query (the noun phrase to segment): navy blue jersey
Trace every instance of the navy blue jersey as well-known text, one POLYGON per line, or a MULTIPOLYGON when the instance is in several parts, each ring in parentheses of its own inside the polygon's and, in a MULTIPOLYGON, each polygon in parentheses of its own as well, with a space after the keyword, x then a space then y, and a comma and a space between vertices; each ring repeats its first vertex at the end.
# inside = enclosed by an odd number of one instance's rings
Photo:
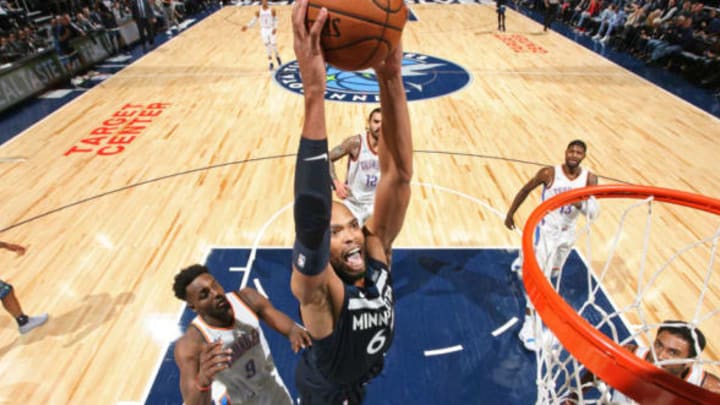
POLYGON ((302 367, 308 372, 317 371, 332 385, 345 387, 364 383, 368 381, 382 370, 384 356, 391 344, 394 333, 394 304, 391 275, 384 263, 369 258, 365 284, 362 288, 345 284, 345 296, 342 309, 332 334, 320 340, 313 340, 313 345, 303 353, 304 359, 309 368, 302 367))

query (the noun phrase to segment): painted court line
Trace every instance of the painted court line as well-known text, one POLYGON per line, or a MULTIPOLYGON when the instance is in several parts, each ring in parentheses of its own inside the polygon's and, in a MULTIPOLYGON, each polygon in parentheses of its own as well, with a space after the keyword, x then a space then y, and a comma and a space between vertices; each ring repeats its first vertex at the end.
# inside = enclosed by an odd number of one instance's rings
POLYGON ((240 284, 239 289, 245 288, 246 287, 250 272, 250 267, 248 266, 244 266, 246 267, 230 267, 227 271, 234 272, 242 272, 244 273, 240 284))
POLYGON ((505 323, 505 324, 500 327, 496 329, 491 333, 493 337, 496 337, 502 334, 507 330, 513 326, 518 322, 518 318, 516 317, 512 317, 512 318, 505 323))
POLYGON ((269 299, 268 295, 267 294, 262 286, 259 279, 255 278, 254 277, 253 282, 255 288, 260 294, 269 299))
POLYGON ((446 354, 463 350, 463 346, 461 345, 457 345, 449 347, 440 349, 426 350, 425 349, 424 354, 426 357, 446 354))

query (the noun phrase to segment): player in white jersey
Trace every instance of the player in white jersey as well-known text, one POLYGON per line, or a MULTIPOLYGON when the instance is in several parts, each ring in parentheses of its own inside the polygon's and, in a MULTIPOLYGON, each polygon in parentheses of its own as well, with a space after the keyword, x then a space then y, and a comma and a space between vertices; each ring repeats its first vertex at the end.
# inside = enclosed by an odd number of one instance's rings
POLYGON ((266 0, 262 0, 260 10, 255 13, 255 17, 246 25, 242 29, 243 32, 254 25, 259 19, 260 23, 261 37, 266 50, 269 62, 269 70, 273 71, 274 67, 272 56, 273 52, 279 66, 283 64, 278 52, 276 41, 276 37, 278 22, 276 11, 269 6, 266 0))
POLYGON ((311 344, 309 334, 285 314, 274 308, 270 301, 252 289, 247 288, 227 294, 205 266, 192 265, 176 275, 173 287, 176 296, 187 302, 188 307, 197 313, 184 335, 176 343, 174 357, 180 371, 180 388, 185 404, 211 404, 211 388, 214 380, 221 383, 232 404, 258 404, 269 405, 293 403, 286 388, 275 367, 269 348, 259 324, 259 317, 270 327, 289 338, 292 348, 295 352, 311 344))
MULTIPOLYGON (((628 344, 623 347, 632 352, 637 356, 651 363, 657 363, 666 361, 687 359, 686 362, 675 364, 662 364, 658 366, 663 370, 690 383, 720 394, 720 379, 715 375, 704 370, 701 365, 697 364, 693 361, 706 346, 706 339, 703 333, 698 329, 690 326, 685 322, 674 320, 665 320, 658 329, 652 349, 634 344, 628 344)), ((633 400, 627 397, 615 389, 611 400, 611 404, 636 404, 633 400)), ((581 384, 583 391, 589 388, 594 378, 593 373, 587 372, 581 377, 581 384)), ((573 393, 564 401, 565 405, 578 403, 578 397, 577 393, 573 393)))
MULTIPOLYGON (((557 209, 547 214, 538 228, 538 236, 535 242, 535 253, 539 264, 548 277, 559 271, 567 260, 575 241, 575 227, 578 214, 582 211, 590 217, 596 217, 598 210, 596 200, 592 198, 587 201, 571 204, 557 209)), ((542 201, 558 194, 574 189, 598 184, 597 176, 579 165, 586 156, 587 146, 582 140, 573 140, 567 147, 565 153, 565 162, 561 165, 544 167, 527 183, 520 190, 515 197, 506 215, 505 224, 507 229, 515 229, 514 214, 532 190, 543 184, 542 201)), ((519 335, 526 348, 533 351, 537 349, 532 318, 532 309, 528 298, 525 321, 519 335)), ((511 266, 518 271, 523 263, 520 255, 511 266)))
POLYGON ((366 132, 346 138, 341 144, 330 150, 328 157, 331 162, 329 166, 334 188, 338 196, 358 220, 361 228, 373 211, 375 194, 380 175, 380 170, 377 150, 382 121, 381 108, 374 108, 368 116, 366 132), (337 177, 333 162, 347 155, 348 157, 348 164, 346 182, 341 182, 337 177))

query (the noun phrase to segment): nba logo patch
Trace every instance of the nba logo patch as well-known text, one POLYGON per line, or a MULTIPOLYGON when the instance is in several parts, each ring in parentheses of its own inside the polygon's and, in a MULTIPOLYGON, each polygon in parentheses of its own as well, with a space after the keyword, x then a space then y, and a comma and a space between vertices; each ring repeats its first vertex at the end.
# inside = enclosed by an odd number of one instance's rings
MULTIPOLYGON (((415 101, 444 96, 460 90, 466 86, 471 80, 471 75, 466 69, 452 62, 432 56, 423 54, 406 52, 403 57, 402 74, 408 101, 415 101)), ((326 100, 346 102, 365 103, 372 103, 376 104, 380 102, 379 89, 374 71, 370 69, 359 71, 344 71, 328 65, 327 70, 327 89, 325 95, 326 100)), ((273 76, 276 83, 287 90, 302 95, 303 89, 297 61, 291 61, 278 69, 273 76)))
POLYGON ((303 267, 304 269, 305 262, 306 260, 304 255, 302 254, 298 254, 298 256, 296 262, 297 267, 302 269, 303 267))

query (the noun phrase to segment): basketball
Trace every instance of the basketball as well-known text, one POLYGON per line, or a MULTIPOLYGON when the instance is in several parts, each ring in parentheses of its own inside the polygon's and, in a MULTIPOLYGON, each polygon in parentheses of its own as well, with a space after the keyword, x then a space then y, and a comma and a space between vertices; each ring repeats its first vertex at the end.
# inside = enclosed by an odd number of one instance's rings
POLYGON ((403 0, 309 0, 306 18, 306 24, 308 29, 316 19, 322 7, 328 9, 328 16, 321 35, 321 44, 327 62, 340 69, 349 71, 366 69, 385 59, 390 51, 398 46, 407 17, 408 12, 403 0))

